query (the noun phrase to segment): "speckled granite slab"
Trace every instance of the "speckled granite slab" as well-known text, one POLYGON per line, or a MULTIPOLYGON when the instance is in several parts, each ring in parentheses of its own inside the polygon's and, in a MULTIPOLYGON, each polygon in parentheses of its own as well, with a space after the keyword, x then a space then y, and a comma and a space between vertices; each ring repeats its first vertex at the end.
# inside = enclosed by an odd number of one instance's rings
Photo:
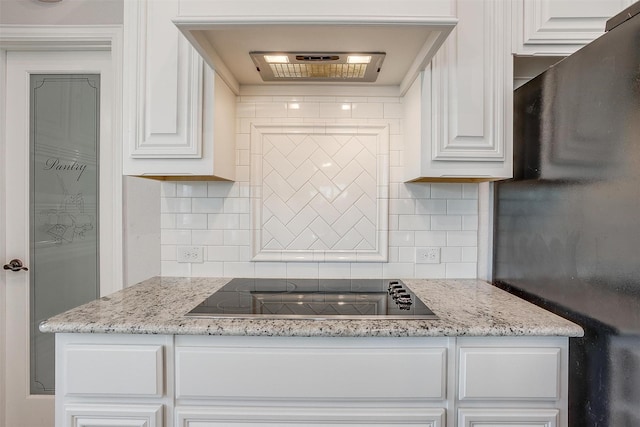
POLYGON ((220 278, 187 278, 157 277, 76 308, 47 320, 40 325, 40 331, 58 333, 96 333, 265 336, 348 336, 352 337, 463 336, 582 336, 583 332, 579 326, 480 280, 433 280, 413 279, 403 280, 438 316, 440 320, 279 320, 257 319, 214 319, 190 318, 183 316, 230 279, 220 278))

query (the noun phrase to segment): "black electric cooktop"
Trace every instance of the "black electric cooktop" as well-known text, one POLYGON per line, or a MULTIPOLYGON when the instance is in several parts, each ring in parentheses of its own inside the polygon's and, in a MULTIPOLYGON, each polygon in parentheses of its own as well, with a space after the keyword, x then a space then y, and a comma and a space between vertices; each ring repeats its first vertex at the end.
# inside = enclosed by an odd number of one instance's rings
POLYGON ((234 278, 188 313, 186 316, 218 318, 318 319, 437 319, 437 317, 414 293, 399 280, 379 279, 286 279, 234 278))

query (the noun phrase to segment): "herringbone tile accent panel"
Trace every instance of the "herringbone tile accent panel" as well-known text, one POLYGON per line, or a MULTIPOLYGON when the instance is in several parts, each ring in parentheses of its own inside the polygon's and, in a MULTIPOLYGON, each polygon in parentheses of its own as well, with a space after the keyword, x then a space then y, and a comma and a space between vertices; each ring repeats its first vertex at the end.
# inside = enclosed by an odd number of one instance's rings
POLYGON ((380 234, 387 230, 386 221, 381 221, 380 204, 386 204, 387 199, 378 197, 380 186, 388 186, 388 174, 383 169, 388 167, 388 140, 380 137, 378 128, 373 132, 330 133, 314 131, 309 132, 288 132, 254 133, 258 141, 252 141, 252 154, 252 161, 260 164, 252 166, 252 181, 258 197, 254 197, 253 210, 254 222, 254 245, 259 243, 259 248, 254 247, 254 254, 261 253, 259 258, 269 258, 267 254, 286 260, 320 260, 328 256, 353 261, 368 255, 380 256, 380 234))

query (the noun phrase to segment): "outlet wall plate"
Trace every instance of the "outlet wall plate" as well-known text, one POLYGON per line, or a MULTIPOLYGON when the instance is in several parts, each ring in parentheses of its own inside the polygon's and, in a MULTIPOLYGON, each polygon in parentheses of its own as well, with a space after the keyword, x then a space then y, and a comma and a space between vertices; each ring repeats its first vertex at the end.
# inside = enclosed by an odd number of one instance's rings
POLYGON ((177 262, 182 263, 203 263, 203 246, 177 246, 177 262))
POLYGON ((416 250, 416 263, 436 264, 440 264, 440 247, 417 247, 416 250))

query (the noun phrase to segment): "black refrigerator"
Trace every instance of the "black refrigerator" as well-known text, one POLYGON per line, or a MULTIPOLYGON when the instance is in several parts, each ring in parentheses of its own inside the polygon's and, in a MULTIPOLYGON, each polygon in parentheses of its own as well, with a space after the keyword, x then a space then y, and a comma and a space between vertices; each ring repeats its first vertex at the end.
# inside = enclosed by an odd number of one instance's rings
POLYGON ((640 427, 640 13, 640 2, 610 20, 605 34, 518 89, 514 92, 514 179, 495 184, 493 283, 579 324, 585 329, 585 337, 570 339, 569 423, 571 427, 640 427))

